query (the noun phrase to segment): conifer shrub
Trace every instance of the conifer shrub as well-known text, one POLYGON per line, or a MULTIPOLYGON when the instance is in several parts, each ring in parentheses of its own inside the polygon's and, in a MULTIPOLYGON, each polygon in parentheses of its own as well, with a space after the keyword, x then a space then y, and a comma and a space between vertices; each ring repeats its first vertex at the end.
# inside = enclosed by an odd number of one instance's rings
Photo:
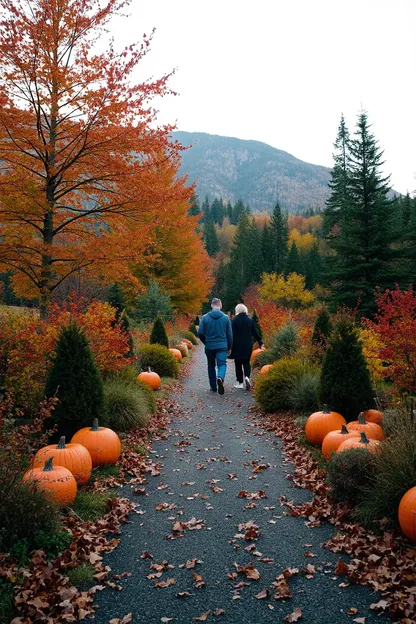
POLYGON ((189 332, 193 334, 196 338, 198 336, 196 327, 194 323, 191 323, 189 327, 189 332))
POLYGON ((187 339, 194 345, 198 345, 198 340, 196 336, 197 335, 190 331, 185 331, 187 332, 183 332, 182 337, 187 339))
POLYGON ((110 427, 116 431, 125 432, 135 428, 143 428, 148 424, 151 413, 151 409, 148 394, 144 385, 134 381, 130 381, 113 378, 105 381, 104 386, 104 393, 107 415, 106 421, 110 427))
POLYGON ((363 495, 356 512, 357 519, 366 526, 374 529, 376 524, 384 518, 388 518, 391 524, 397 524, 397 510, 401 499, 405 492, 416 484, 416 424, 412 419, 410 413, 403 408, 396 411, 395 416, 390 415, 389 430, 389 437, 381 444, 380 452, 374 455, 375 471, 368 483, 363 487, 363 495))
POLYGON ((332 494, 333 498, 339 502, 347 501, 355 506, 361 501, 364 495, 364 489, 373 477, 376 471, 375 459, 376 455, 364 449, 357 448, 344 451, 340 453, 334 453, 327 464, 327 479, 331 486, 332 494))
POLYGON ((159 344, 168 348, 169 346, 169 342, 167 334, 161 317, 159 314, 153 325, 150 338, 150 344, 159 344))
POLYGON ((128 336, 129 350, 126 354, 126 358, 132 358, 134 355, 134 343, 132 334, 130 330, 130 323, 128 315, 126 309, 123 310, 119 318, 119 321, 122 329, 128 336))
POLYGON ((108 290, 107 300, 110 305, 116 309, 116 320, 118 321, 124 310, 126 306, 125 296, 120 286, 116 283, 110 287, 109 292, 108 290))
POLYGON ((325 348, 326 344, 331 332, 333 327, 330 315, 326 307, 322 307, 317 316, 314 327, 311 341, 313 345, 325 348))
POLYGON ((266 375, 262 375, 257 378, 255 388, 255 398, 259 405, 268 413, 274 413, 283 410, 290 410, 294 408, 293 403, 293 389, 300 379, 315 369, 314 365, 301 359, 293 357, 285 357, 276 362, 266 375))
POLYGON ((57 396, 59 400, 53 414, 53 420, 59 426, 55 437, 64 436, 69 441, 75 432, 83 427, 92 425, 94 418, 101 420, 104 410, 104 404, 103 383, 84 332, 79 326, 72 322, 61 330, 56 346, 53 364, 48 375, 46 387, 46 397, 57 396))
POLYGON ((259 355, 254 362, 254 367, 261 367, 266 364, 271 364, 286 356, 294 355, 298 349, 297 328, 293 321, 288 321, 278 332, 273 339, 271 347, 259 355))
POLYGON ((165 347, 160 345, 149 345, 142 345, 139 349, 139 362, 141 370, 146 370, 150 367, 152 371, 156 372, 162 377, 177 377, 179 369, 178 362, 171 352, 165 347))
POLYGON ((262 340, 262 330, 260 324, 260 320, 258 315, 256 309, 253 309, 252 315, 251 317, 253 321, 255 328, 261 340, 262 340))
POLYGON ((322 404, 327 404, 333 410, 343 415, 349 421, 356 419, 361 411, 374 407, 374 392, 372 388, 370 375, 362 349, 357 330, 352 319, 348 315, 344 314, 338 318, 327 344, 327 348, 324 356, 322 365, 320 399, 322 404))

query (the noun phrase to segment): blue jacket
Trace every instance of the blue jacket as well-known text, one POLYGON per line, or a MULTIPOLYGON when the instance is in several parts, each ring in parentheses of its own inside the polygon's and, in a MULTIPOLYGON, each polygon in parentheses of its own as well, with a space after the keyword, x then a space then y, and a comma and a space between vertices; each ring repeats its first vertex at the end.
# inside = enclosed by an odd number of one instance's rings
POLYGON ((213 350, 231 350, 233 342, 231 322, 228 316, 218 309, 213 309, 202 317, 198 330, 198 336, 205 345, 206 349, 213 350))

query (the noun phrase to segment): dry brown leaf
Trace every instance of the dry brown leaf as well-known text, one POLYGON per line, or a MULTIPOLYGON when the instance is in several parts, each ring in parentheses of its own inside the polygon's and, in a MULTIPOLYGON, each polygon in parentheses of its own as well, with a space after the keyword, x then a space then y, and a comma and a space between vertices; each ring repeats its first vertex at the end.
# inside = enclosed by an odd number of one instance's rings
POLYGON ((206 621, 210 613, 210 611, 208 611, 202 614, 198 617, 194 617, 193 620, 194 621, 206 621))
POLYGON ((300 608, 296 608, 292 613, 285 617, 284 616, 284 621, 289 622, 296 622, 300 619, 302 618, 302 609, 300 608))

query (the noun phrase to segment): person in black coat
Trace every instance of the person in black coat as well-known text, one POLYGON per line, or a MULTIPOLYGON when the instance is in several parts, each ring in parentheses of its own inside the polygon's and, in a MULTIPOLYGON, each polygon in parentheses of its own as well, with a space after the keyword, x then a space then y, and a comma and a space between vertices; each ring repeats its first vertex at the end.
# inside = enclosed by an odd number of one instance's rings
POLYGON ((253 337, 258 343, 261 349, 264 347, 253 321, 248 315, 248 311, 246 306, 242 304, 237 304, 235 311, 236 314, 232 322, 233 340, 233 346, 230 358, 234 358, 237 382, 234 387, 249 390, 251 389, 250 376, 251 370, 250 361, 253 345, 253 337))

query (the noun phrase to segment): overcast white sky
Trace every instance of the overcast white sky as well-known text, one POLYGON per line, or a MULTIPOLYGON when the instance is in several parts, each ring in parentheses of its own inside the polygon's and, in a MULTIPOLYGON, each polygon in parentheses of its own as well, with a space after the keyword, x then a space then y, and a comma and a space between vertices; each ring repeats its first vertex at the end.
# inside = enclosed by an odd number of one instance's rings
POLYGON ((177 71, 170 84, 180 95, 158 101, 161 122, 176 122, 179 130, 198 131, 263 141, 310 163, 332 166, 333 145, 342 111, 350 130, 354 129, 357 113, 363 108, 367 110, 373 131, 384 152, 386 173, 391 173, 392 187, 403 193, 416 190, 416 0, 132 0, 130 19, 116 25, 125 43, 137 39, 155 27, 156 31, 151 51, 143 64, 141 76, 159 76, 176 67, 177 71))

